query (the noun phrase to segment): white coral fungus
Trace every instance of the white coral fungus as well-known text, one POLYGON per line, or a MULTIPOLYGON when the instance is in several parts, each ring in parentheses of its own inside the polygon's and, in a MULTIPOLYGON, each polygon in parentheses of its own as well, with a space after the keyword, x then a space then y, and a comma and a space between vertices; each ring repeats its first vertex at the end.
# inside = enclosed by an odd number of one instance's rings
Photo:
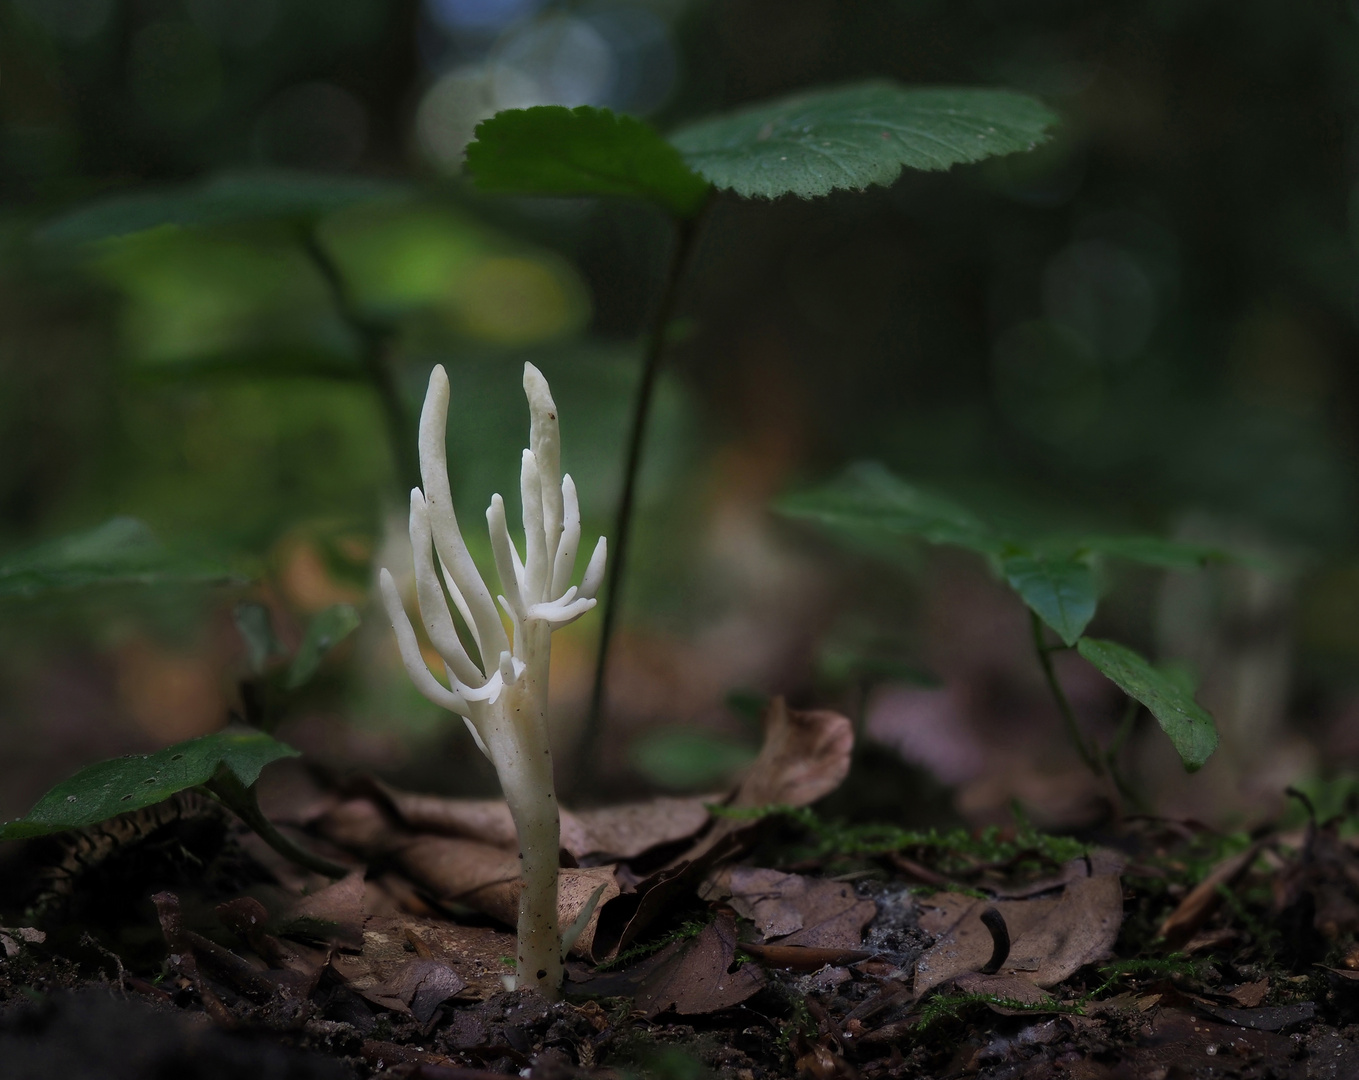
POLYGON ((601 536, 578 586, 570 586, 582 534, 576 489, 570 475, 560 475, 560 439, 557 411, 546 380, 534 365, 525 364, 523 383, 531 414, 529 447, 523 453, 520 483, 526 548, 522 558, 509 535, 503 499, 495 494, 486 515, 501 590, 495 599, 476 567, 461 534, 451 500, 446 458, 446 426, 450 392, 446 371, 437 365, 431 374, 420 422, 419 455, 423 486, 411 491, 409 526, 419 610, 429 640, 444 662, 448 688, 429 671, 391 573, 380 570, 380 588, 405 666, 416 687, 432 702, 464 717, 477 742, 496 768, 519 835, 523 880, 518 927, 518 985, 557 995, 562 977, 561 937, 557 911, 559 827, 547 726, 547 693, 552 631, 571 622, 595 606, 605 568, 607 543, 601 536), (448 604, 450 599, 465 623, 477 658, 460 637, 448 604), (510 622, 512 641, 496 605, 497 600, 510 622))

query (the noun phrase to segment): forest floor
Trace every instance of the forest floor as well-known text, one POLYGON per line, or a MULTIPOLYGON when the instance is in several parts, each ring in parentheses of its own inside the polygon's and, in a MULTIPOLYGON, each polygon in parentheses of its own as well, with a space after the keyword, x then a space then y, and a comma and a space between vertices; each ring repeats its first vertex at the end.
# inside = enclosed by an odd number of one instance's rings
POLYGON ((495 1076, 756 1080, 773 1077, 1142 1080, 1359 1077, 1359 855, 1335 822, 1227 836, 1189 822, 1129 817, 1080 836, 1046 836, 1020 821, 1008 830, 913 832, 889 825, 828 823, 805 807, 844 779, 849 748, 821 714, 792 714, 742 786, 724 799, 666 800, 564 816, 563 919, 587 908, 560 1002, 504 989, 512 970, 513 840, 506 841, 503 804, 411 796, 369 781, 311 788, 293 814, 297 837, 356 868, 335 883, 289 867, 209 800, 190 795, 73 837, 31 842, 10 852, 2 881, 10 929, 0 931, 0 1074, 16 1078, 359 1078, 473 1080, 495 1076))

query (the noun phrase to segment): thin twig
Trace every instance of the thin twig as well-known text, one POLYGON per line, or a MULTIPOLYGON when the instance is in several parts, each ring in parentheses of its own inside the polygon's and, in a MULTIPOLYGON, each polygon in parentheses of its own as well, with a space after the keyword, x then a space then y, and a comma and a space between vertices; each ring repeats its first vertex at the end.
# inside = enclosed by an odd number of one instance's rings
POLYGON ((370 318, 359 309, 339 267, 317 234, 314 227, 307 227, 300 232, 300 244, 326 285, 337 316, 358 341, 364 375, 376 394, 382 410, 395 465, 404 488, 416 487, 420 482, 416 444, 409 414, 389 360, 389 349, 393 331, 387 323, 370 318))
POLYGON ((580 760, 585 763, 593 762, 601 730, 610 646, 620 606, 638 480, 656 382, 665 352, 680 290, 712 202, 712 197, 696 217, 677 222, 677 231, 655 317, 646 337, 642 371, 634 403, 624 469, 623 487, 611 536, 609 576, 602 607, 601 628, 589 713, 581 742, 580 760))
POLYGON ((1104 768, 1097 753, 1093 752, 1082 737, 1074 711, 1056 675, 1051 656, 1053 648, 1045 643, 1041 619, 1035 612, 1030 611, 1031 624, 1034 644, 1046 681, 1055 700, 1071 740, 1083 762, 1098 777, 1104 776, 1104 768))

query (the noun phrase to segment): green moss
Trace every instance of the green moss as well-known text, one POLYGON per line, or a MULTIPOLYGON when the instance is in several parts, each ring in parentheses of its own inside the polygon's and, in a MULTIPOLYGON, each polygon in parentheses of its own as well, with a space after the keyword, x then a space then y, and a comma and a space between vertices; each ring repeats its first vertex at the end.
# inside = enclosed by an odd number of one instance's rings
POLYGON ((1070 838, 1051 835, 1036 830, 1022 815, 1016 815, 1016 826, 1010 831, 993 826, 974 832, 961 828, 946 830, 911 830, 883 824, 851 824, 825 821, 809 808, 774 804, 740 808, 709 806, 715 816, 739 820, 758 820, 779 815, 808 834, 808 842, 789 853, 790 861, 839 857, 869 857, 907 850, 927 851, 937 869, 950 874, 973 869, 977 863, 1013 864, 1022 865, 1027 861, 1060 864, 1088 853, 1090 846, 1070 838))
POLYGON ((650 955, 675 942, 694 938, 713 922, 712 917, 688 920, 668 933, 648 942, 635 946, 596 966, 596 971, 605 971, 624 966, 650 955))

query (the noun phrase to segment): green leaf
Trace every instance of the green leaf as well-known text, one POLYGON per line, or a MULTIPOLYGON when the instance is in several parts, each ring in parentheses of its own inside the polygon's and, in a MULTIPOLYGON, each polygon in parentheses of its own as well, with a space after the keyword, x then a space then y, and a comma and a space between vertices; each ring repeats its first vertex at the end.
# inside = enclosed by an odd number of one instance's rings
POLYGON ((663 787, 681 790, 697 790, 724 782, 736 771, 750 764, 757 755, 757 748, 710 732, 687 728, 675 728, 651 732, 636 739, 630 747, 631 764, 649 780, 663 787))
POLYGON ((1083 637, 1077 645, 1078 652, 1127 694, 1147 707, 1170 738, 1188 771, 1196 771, 1207 761, 1217 746, 1218 737, 1213 717, 1194 700, 1179 680, 1160 672, 1135 651, 1111 641, 1083 637))
POLYGON ((539 106, 502 112, 476 126, 476 138, 467 148, 467 168, 480 190, 500 193, 566 196, 577 195, 621 195, 649 199, 679 217, 692 217, 701 207, 711 186, 688 168, 679 152, 643 121, 596 107, 539 106))
POLYGON ((828 648, 823 650, 817 659, 816 669, 818 677, 834 684, 843 684, 856 680, 887 681, 911 684, 922 687, 936 688, 942 685, 938 677, 928 671, 890 656, 866 654, 854 649, 828 648))
POLYGON ((269 611, 265 606, 255 603, 243 602, 234 606, 232 613, 233 621, 246 646, 250 669, 255 676, 262 674, 271 658, 282 654, 283 650, 273 631, 269 611))
POLYGON ((958 504, 910 485, 877 463, 862 463, 852 466, 837 479, 821 487, 782 498, 775 508, 788 516, 810 519, 849 532, 872 531, 920 537, 933 543, 949 544, 986 554, 999 552, 1003 544, 979 518, 958 504))
POLYGON ((0 826, 0 841, 29 838, 94 824, 123 813, 158 803, 180 791, 209 782, 220 769, 226 769, 246 788, 254 784, 264 766, 280 758, 298 756, 299 752, 259 731, 229 730, 177 744, 156 753, 118 758, 88 766, 47 792, 25 817, 0 826))
POLYGON ((225 567, 205 561, 185 558, 167 551, 144 523, 130 517, 116 517, 89 531, 63 537, 0 561, 0 597, 29 597, 48 592, 112 585, 208 584, 237 580, 225 567))
POLYGON ((286 682, 287 689, 296 689, 310 680, 317 670, 325 654, 357 628, 360 623, 360 615, 356 608, 349 604, 342 603, 333 606, 318 614, 310 623, 289 670, 286 682))
POLYGON ((692 168, 720 188, 728 188, 745 197, 822 196, 839 189, 861 190, 872 184, 892 184, 903 168, 939 170, 997 155, 1032 149, 1045 140, 1057 117, 1033 98, 1005 90, 934 87, 907 88, 885 81, 875 81, 806 93, 705 120, 675 132, 670 138, 692 168))
POLYGON ((225 173, 181 187, 115 196, 92 203, 50 223, 38 232, 38 240, 55 244, 85 244, 166 226, 212 227, 264 220, 309 222, 353 204, 387 198, 402 193, 405 189, 389 182, 346 176, 329 176, 282 170, 225 173))
POLYGON ((1083 550, 1158 568, 1190 570, 1200 568, 1213 561, 1229 561, 1233 558, 1227 551, 1211 546, 1173 541, 1150 536, 1129 535, 1084 537, 1077 541, 1083 550))
POLYGON ((1030 608, 1070 646, 1076 643, 1095 613, 1098 597, 1094 575, 1090 566, 1080 559, 1055 557, 1041 554, 1013 553, 1001 558, 1001 570, 1008 582, 1030 608))

